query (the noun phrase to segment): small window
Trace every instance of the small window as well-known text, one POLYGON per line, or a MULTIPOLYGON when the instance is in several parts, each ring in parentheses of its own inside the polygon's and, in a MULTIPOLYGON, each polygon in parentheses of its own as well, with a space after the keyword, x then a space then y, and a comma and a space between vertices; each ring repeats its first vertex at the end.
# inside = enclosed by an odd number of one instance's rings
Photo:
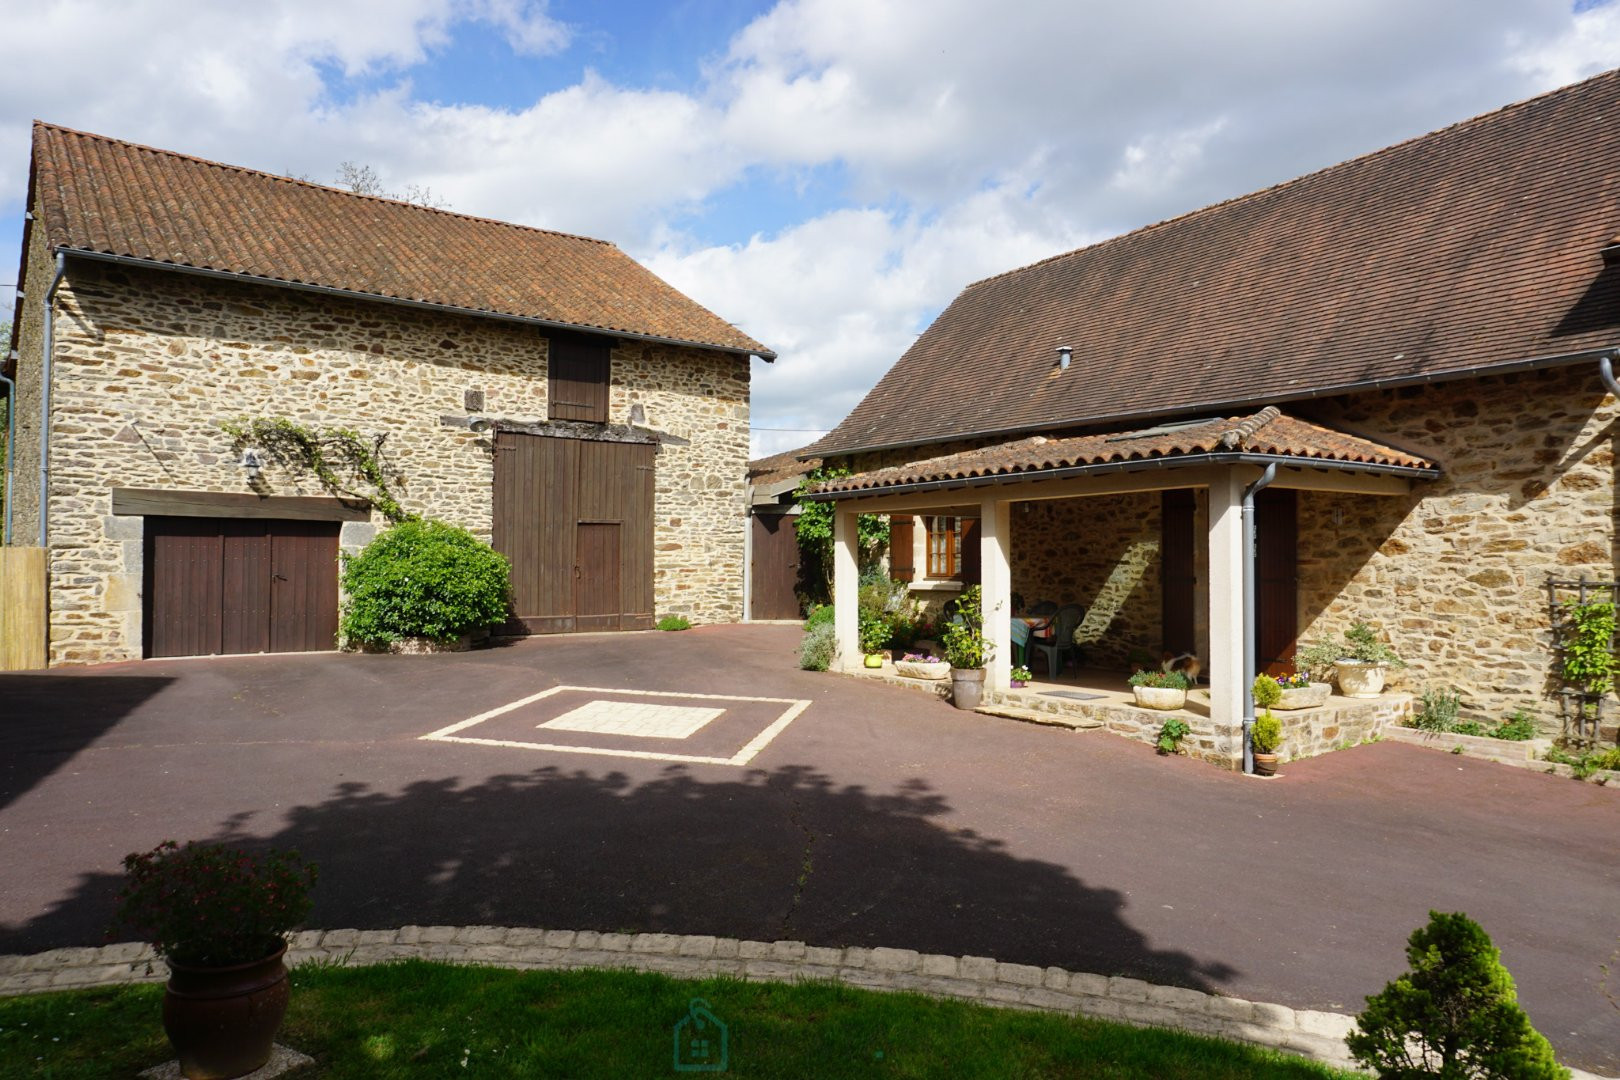
POLYGON ((963 519, 956 517, 935 516, 927 518, 927 573, 930 578, 945 579, 959 576, 962 569, 963 531, 963 519))
POLYGON ((549 340, 548 415, 550 419, 606 423, 608 418, 608 392, 610 373, 610 347, 607 342, 580 337, 554 335, 549 340))

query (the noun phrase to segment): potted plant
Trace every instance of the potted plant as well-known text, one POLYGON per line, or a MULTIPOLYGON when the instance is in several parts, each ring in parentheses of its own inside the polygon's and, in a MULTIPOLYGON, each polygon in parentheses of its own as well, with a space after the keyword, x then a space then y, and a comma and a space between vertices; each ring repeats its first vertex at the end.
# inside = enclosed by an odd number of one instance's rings
POLYGON ((905 653, 902 659, 895 661, 896 673, 905 677, 930 680, 942 680, 948 676, 951 669, 949 663, 941 657, 926 652, 922 653, 905 653))
POLYGON ((1296 665, 1310 673, 1335 670, 1341 691, 1348 697, 1359 698, 1377 697, 1382 693, 1388 669, 1405 667, 1404 662, 1391 647, 1379 639, 1375 631, 1364 621, 1356 620, 1345 633, 1342 643, 1320 642, 1302 649, 1296 657, 1296 665))
POLYGON ((859 645, 864 656, 864 663, 867 668, 881 668, 884 662, 882 651, 887 645, 890 634, 889 621, 880 614, 869 612, 861 612, 858 630, 859 645))
POLYGON ((1032 680, 1032 673, 1028 667, 1020 665, 1011 669, 1010 676, 1010 685, 1015 688, 1021 688, 1027 686, 1028 682, 1032 680))
POLYGON ((163 1023, 185 1078, 218 1080, 245 1075, 262 1067, 271 1057, 274 1035, 286 1010, 289 996, 284 936, 307 916, 317 869, 291 850, 258 854, 219 845, 166 841, 150 851, 125 856, 125 884, 120 893, 116 926, 134 930, 167 962, 170 972, 163 1008, 163 1023))
POLYGON ((960 709, 976 709, 982 700, 984 665, 991 655, 991 647, 983 635, 982 596, 980 586, 974 584, 963 591, 956 604, 956 614, 943 630, 943 643, 946 659, 950 662, 953 685, 953 703, 960 709))
POLYGON ((1185 706, 1189 680, 1180 672, 1169 672, 1149 670, 1137 670, 1128 680, 1138 706, 1165 711, 1181 709, 1185 706))
POLYGON ((1284 692, 1278 680, 1263 673, 1256 677, 1252 689, 1254 704, 1266 711, 1256 717, 1250 729, 1250 740, 1255 774, 1263 776, 1275 776, 1278 760, 1276 752, 1282 737, 1281 723, 1270 710, 1282 700, 1284 692))
POLYGON ((1280 698, 1272 707, 1280 711, 1292 711, 1318 707, 1326 703, 1332 689, 1331 682, 1312 680, 1308 671, 1301 671, 1296 674, 1277 676, 1276 681, 1281 692, 1280 698))

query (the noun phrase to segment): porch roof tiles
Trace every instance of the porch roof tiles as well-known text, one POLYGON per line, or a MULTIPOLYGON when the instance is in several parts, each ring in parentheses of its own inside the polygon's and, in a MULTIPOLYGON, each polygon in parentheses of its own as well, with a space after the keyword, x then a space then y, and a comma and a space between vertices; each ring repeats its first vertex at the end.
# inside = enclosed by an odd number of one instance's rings
POLYGON ((1016 477, 1084 466, 1127 465, 1155 459, 1185 459, 1189 465, 1213 455, 1241 454, 1290 459, 1305 467, 1315 462, 1365 466, 1367 471, 1438 472, 1435 463, 1406 451, 1289 415, 1270 405, 1250 415, 1190 421, 1147 428, 1055 439, 1036 436, 854 475, 820 484, 815 493, 822 495, 849 494, 921 484, 1002 476, 1016 477))

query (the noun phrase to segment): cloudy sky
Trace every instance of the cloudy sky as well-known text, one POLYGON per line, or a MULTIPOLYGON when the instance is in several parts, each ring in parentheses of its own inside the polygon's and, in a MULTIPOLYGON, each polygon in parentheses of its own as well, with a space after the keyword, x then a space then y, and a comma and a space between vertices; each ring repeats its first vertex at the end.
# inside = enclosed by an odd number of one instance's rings
POLYGON ((32 118, 254 167, 330 180, 344 160, 372 165, 389 187, 426 186, 455 210, 607 238, 781 354, 776 364, 754 363, 756 453, 801 446, 842 417, 962 286, 973 280, 1309 171, 1620 65, 1620 0, 1000 0, 782 0, 623 0, 0 0, 0 283, 15 279, 32 118))

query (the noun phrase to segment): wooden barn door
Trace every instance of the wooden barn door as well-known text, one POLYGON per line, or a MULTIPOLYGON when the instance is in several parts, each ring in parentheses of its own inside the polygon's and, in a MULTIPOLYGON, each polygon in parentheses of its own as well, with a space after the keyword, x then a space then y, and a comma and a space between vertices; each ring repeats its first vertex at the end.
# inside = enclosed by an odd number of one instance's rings
POLYGON ((1196 542, 1195 527, 1196 501, 1192 490, 1176 489, 1161 492, 1161 547, 1160 552, 1162 649, 1177 655, 1196 651, 1196 542))
POLYGON ((144 616, 145 652, 149 657, 331 650, 335 648, 338 618, 337 522, 147 516, 146 521, 144 616))
POLYGON ((750 618, 757 620, 794 620, 801 617, 797 592, 800 554, 796 534, 796 516, 760 513, 753 516, 751 524, 750 583, 750 618))
POLYGON ((496 435, 492 544, 512 563, 513 622, 507 628, 516 634, 651 628, 653 616, 653 445, 600 442, 500 432, 496 435))
POLYGON ((1257 600, 1256 607, 1256 651, 1258 670, 1273 675, 1292 670, 1298 630, 1297 543, 1297 492, 1289 489, 1265 489, 1257 494, 1255 503, 1257 600))

